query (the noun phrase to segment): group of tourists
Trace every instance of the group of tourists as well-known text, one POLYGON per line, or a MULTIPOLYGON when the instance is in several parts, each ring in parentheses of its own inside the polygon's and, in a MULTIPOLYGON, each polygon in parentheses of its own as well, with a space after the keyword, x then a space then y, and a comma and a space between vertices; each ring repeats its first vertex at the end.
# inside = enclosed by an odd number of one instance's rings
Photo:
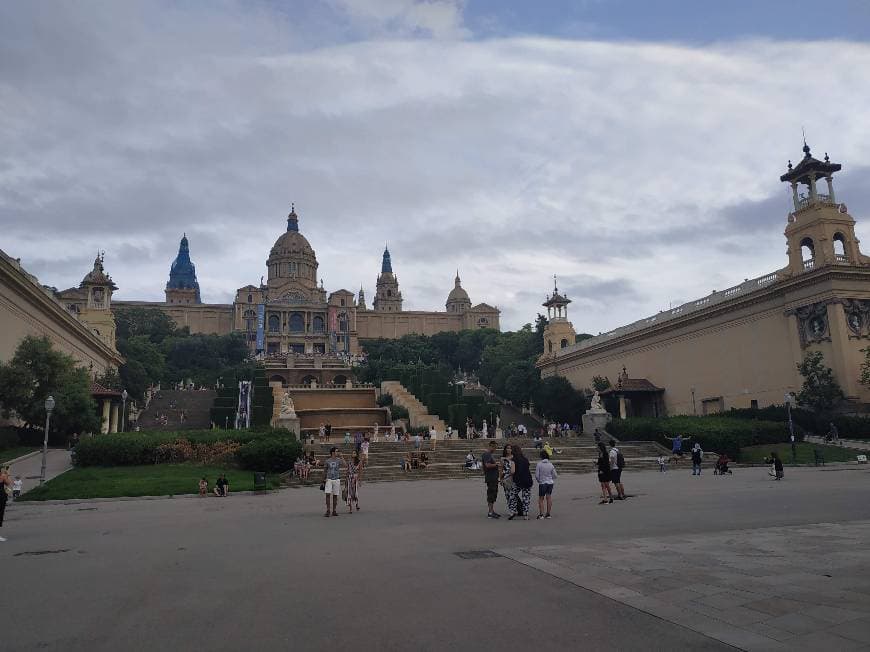
POLYGON ((501 458, 497 460, 495 455, 496 445, 495 441, 490 441, 481 459, 486 487, 486 498, 488 509, 487 518, 497 519, 502 517, 495 509, 500 485, 503 490, 509 513, 508 520, 520 518, 528 521, 531 499, 531 492, 535 479, 538 484, 538 519, 551 519, 553 486, 558 475, 545 450, 540 451, 540 460, 536 465, 534 479, 531 473, 529 460, 525 456, 520 445, 508 444, 503 447, 501 458))
POLYGON ((614 496, 610 486, 612 482, 616 491, 616 500, 627 500, 621 477, 625 462, 623 454, 616 445, 616 441, 611 439, 609 452, 603 441, 598 443, 598 455, 596 463, 598 480, 601 489, 600 504, 613 504, 614 496))

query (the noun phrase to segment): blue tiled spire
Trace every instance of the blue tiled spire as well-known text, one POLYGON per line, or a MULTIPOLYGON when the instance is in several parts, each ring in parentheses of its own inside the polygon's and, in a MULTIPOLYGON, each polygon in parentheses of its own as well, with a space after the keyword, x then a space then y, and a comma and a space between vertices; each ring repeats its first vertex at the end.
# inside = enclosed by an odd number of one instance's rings
POLYGON ((196 302, 201 302, 199 287, 194 266, 190 259, 188 240, 185 233, 180 242, 179 250, 177 256, 171 266, 167 289, 196 289, 196 302))
POLYGON ((393 269, 392 271, 390 252, 386 246, 383 254, 382 265, 381 273, 392 273, 393 269))
POLYGON ((295 211, 295 204, 291 204, 291 211, 287 219, 287 231, 299 232, 298 223, 298 217, 295 211))

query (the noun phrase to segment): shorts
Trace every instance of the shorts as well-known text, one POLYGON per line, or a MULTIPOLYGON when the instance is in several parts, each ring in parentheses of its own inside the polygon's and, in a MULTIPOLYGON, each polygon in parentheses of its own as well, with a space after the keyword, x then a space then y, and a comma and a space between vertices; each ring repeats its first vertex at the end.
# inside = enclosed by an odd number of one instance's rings
POLYGON ((544 484, 538 484, 539 492, 539 497, 543 497, 552 495, 554 485, 551 483, 544 484))
POLYGON ((327 495, 331 494, 336 496, 340 496, 341 492, 341 483, 340 479, 325 479, 325 485, 324 490, 327 495))
POLYGON ((610 482, 610 472, 605 472, 599 471, 598 474, 598 479, 600 483, 605 483, 610 482))
POLYGON ((493 504, 497 501, 498 495, 498 477, 492 479, 486 478, 486 487, 487 503, 493 504))
POLYGON ((612 482, 617 484, 621 482, 621 477, 622 469, 611 469, 610 474, 612 482))

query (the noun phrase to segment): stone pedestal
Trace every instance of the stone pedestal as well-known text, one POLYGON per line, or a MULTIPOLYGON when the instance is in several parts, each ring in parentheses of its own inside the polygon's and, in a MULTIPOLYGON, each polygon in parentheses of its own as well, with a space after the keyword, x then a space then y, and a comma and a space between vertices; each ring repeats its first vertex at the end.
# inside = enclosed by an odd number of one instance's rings
POLYGON ((293 417, 282 415, 275 420, 275 427, 287 429, 295 434, 298 438, 300 435, 300 419, 297 417, 293 417))
POLYGON ((597 429, 604 433, 607 425, 612 419, 611 415, 605 411, 596 411, 588 410, 582 417, 582 425, 583 433, 586 434, 593 435, 597 429))

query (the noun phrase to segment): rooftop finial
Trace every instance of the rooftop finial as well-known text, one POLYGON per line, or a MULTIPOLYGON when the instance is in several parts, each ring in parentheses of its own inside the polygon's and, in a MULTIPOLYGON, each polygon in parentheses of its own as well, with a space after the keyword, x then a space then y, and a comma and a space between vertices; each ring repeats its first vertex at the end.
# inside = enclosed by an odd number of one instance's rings
POLYGON ((287 231, 293 231, 298 232, 298 217, 295 211, 295 203, 291 203, 291 211, 287 219, 287 231))
POLYGON ((824 161, 827 163, 831 162, 830 161, 829 156, 827 152, 825 152, 824 161))
POLYGON ((558 293, 557 283, 557 279, 556 274, 553 275, 554 281, 554 294, 557 293, 558 293))

